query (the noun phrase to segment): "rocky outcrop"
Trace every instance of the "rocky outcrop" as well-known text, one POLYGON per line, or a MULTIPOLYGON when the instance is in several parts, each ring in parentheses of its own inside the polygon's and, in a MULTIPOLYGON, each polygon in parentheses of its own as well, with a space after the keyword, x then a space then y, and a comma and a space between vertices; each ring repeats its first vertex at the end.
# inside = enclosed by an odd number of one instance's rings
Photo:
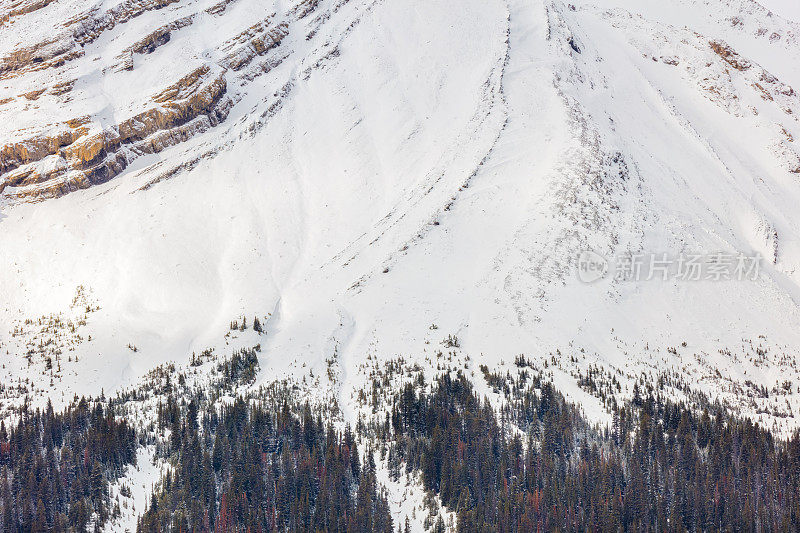
MULTIPOLYGON (((52 197, 112 179, 140 155, 156 153, 208 130, 225 120, 238 95, 228 96, 228 76, 239 88, 280 64, 289 51, 274 52, 289 34, 290 21, 305 17, 319 6, 318 0, 302 0, 280 13, 263 12, 251 22, 234 22, 235 31, 214 50, 203 51, 201 67, 194 63, 193 70, 176 75, 167 67, 159 81, 166 87, 148 98, 124 89, 124 97, 95 87, 95 76, 116 78, 107 87, 123 87, 140 79, 154 80, 154 72, 144 72, 142 79, 128 72, 139 68, 146 71, 150 68, 144 56, 155 52, 154 61, 162 61, 163 50, 176 38, 176 33, 211 18, 230 16, 230 6, 241 0, 218 0, 216 4, 200 8, 178 0, 118 0, 113 4, 74 5, 73 12, 54 22, 54 31, 47 33, 25 32, 33 19, 25 14, 44 9, 52 0, 11 0, 10 5, 0 6, 0 24, 19 31, 19 44, 5 43, 12 48, 0 49, 0 79, 12 80, 0 87, 0 106, 9 113, 25 112, 26 133, 0 128, 6 137, 0 137, 0 191, 4 196, 23 200, 52 197), (114 52, 107 55, 98 43, 109 43, 114 52), (64 121, 75 113, 85 113, 86 117, 64 121)), ((58 8, 63 16, 65 4, 60 0, 58 8)), ((55 4, 42 12, 56 10, 55 4)))
POLYGON ((89 166, 96 162, 107 154, 116 150, 120 144, 120 139, 118 135, 112 131, 108 130, 104 130, 93 134, 87 135, 61 150, 61 154, 69 163, 72 168, 80 168, 89 166))
POLYGON ((55 128, 52 135, 43 135, 0 147, 0 192, 17 199, 38 199, 52 197, 107 181, 123 171, 132 159, 141 154, 158 152, 169 146, 185 141, 193 135, 216 125, 226 118, 231 102, 225 96, 227 86, 223 71, 213 71, 209 66, 201 66, 151 98, 152 106, 115 126, 103 128, 86 118, 69 121, 55 128))
POLYGON ((21 1, 12 2, 10 11, 7 14, 8 19, 35 11, 45 7, 50 4, 53 0, 38 0, 26 1, 21 1))
POLYGON ((28 163, 40 160, 47 156, 54 154, 62 147, 73 143, 89 130, 81 126, 73 128, 68 126, 63 129, 58 129, 51 135, 43 135, 8 144, 0 148, 0 175, 28 163))
POLYGON ((215 105, 226 92, 226 84, 223 72, 209 78, 209 67, 204 66, 197 69, 153 98, 154 102, 160 104, 121 123, 118 128, 121 141, 126 142, 140 141, 158 130, 163 130, 182 125, 202 114, 213 115, 212 111, 215 105))
POLYGON ((24 165, 6 174, 4 185, 8 185, 14 187, 23 187, 37 184, 48 180, 67 170, 67 165, 65 160, 61 157, 56 155, 47 156, 41 165, 24 165))
POLYGON ((241 43, 234 51, 228 54, 222 64, 227 68, 237 71, 245 67, 256 57, 265 54, 280 45, 282 41, 288 34, 288 24, 283 22, 273 26, 271 22, 271 17, 254 25, 234 39, 234 43, 241 43))
POLYGON ((709 44, 714 52, 718 55, 729 65, 737 70, 742 71, 748 70, 751 66, 750 62, 740 56, 727 44, 721 41, 710 41, 709 44))
POLYGON ((63 36, 33 46, 20 48, 0 59, 0 79, 13 77, 21 72, 43 70, 49 68, 56 68, 73 59, 83 56, 84 52, 74 42, 63 36))
MULTIPOLYGON (((82 16, 64 22, 66 29, 49 40, 32 46, 21 48, 0 59, 0 78, 13 77, 21 72, 61 67, 66 62, 84 56, 83 47, 97 39, 103 33, 148 11, 163 8, 179 0, 127 0, 102 13, 96 9, 82 16)), ((17 15, 26 13, 20 11, 17 15)))
POLYGON ((171 36, 171 32, 182 28, 188 26, 192 23, 194 16, 187 16, 174 21, 157 29, 135 43, 125 51, 132 54, 147 54, 151 53, 157 48, 169 42, 171 36))
POLYGON ((92 14, 78 21, 77 27, 73 32, 73 38, 79 45, 85 45, 97 39, 103 32, 111 29, 120 24, 151 10, 161 9, 179 0, 127 0, 104 12, 92 14))

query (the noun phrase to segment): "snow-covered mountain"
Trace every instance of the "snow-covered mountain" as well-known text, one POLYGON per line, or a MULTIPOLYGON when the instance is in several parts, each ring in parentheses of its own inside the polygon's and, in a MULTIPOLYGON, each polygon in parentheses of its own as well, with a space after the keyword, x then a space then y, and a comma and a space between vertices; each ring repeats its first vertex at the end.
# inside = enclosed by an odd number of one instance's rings
POLYGON ((261 383, 285 376, 313 377, 351 416, 356 393, 367 379, 365 361, 384 361, 399 355, 421 362, 452 334, 468 368, 504 368, 519 354, 549 365, 553 378, 601 420, 598 401, 574 385, 577 372, 596 365, 620 376, 623 397, 639 377, 671 379, 675 389, 696 388, 783 429, 796 428, 800 397, 800 216, 800 40, 800 20, 792 1, 710 0, 466 0, 458 4, 437 0, 97 0, 1 0, 0 7, 0 337, 5 408, 29 394, 67 401, 75 394, 109 393, 133 385, 160 362, 187 364, 193 352, 260 343, 261 383), (613 279, 626 253, 645 259, 698 255, 706 269, 711 258, 761 257, 756 279, 709 280, 613 279), (578 277, 578 256, 584 251, 610 259, 608 275, 590 284, 578 277), (259 317, 265 333, 230 334, 231 321, 259 317))

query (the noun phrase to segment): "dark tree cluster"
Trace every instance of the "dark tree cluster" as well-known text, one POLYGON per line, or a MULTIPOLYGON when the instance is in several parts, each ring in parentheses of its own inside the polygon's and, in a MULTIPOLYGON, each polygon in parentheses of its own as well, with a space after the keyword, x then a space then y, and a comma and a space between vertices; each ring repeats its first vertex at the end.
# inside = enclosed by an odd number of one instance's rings
MULTIPOLYGON (((784 441, 750 421, 706 401, 700 411, 636 388, 631 402, 613 408, 613 423, 603 431, 590 425, 579 411, 539 375, 525 376, 525 386, 503 384, 511 378, 490 374, 497 390, 505 392, 507 402, 499 411, 477 396, 470 381, 461 373, 442 375, 428 392, 421 374, 397 393, 384 421, 357 426, 387 457, 390 475, 398 479, 401 469, 419 474, 425 488, 456 514, 459 532, 595 531, 797 531, 800 527, 800 434, 784 441)), ((360 456, 356 435, 348 428, 340 432, 307 405, 294 403, 288 390, 263 391, 258 400, 241 397, 215 408, 203 391, 197 390, 179 399, 171 393, 157 406, 157 431, 167 438, 157 440, 156 453, 171 465, 151 495, 149 506, 138 521, 139 532, 392 532, 388 498, 377 482, 373 451, 360 456)), ((104 403, 81 399, 61 413, 20 408, 10 429, 0 422, 0 533, 99 530, 119 510, 111 504, 108 486, 136 460, 137 434, 104 403)), ((223 365, 224 375, 235 380, 254 366, 255 354, 244 350, 223 365)), ((438 518, 433 531, 444 531, 444 522, 438 518)))
POLYGON ((196 399, 183 408, 172 399, 159 409, 160 425, 170 431, 169 449, 166 454, 174 468, 167 473, 152 496, 150 506, 139 521, 139 532, 211 532, 317 531, 322 532, 392 532, 392 522, 386 495, 378 488, 373 453, 367 453, 362 465, 354 435, 348 427, 341 434, 312 413, 311 408, 285 402, 278 408, 239 399, 220 409, 209 409, 199 416, 196 399))
POLYGON ((135 463, 137 442, 134 430, 98 403, 93 404, 83 399, 57 415, 49 402, 45 411, 31 411, 25 406, 18 413, 18 422, 8 431, 4 424, 0 424, 0 527, 3 532, 84 531, 92 524, 98 527, 104 524, 111 514, 120 510, 111 508, 108 484, 123 474, 126 466, 135 463))
POLYGON ((479 400, 465 376, 441 376, 430 393, 418 393, 418 388, 409 383, 398 396, 388 420, 378 432, 388 443, 390 472, 397 476, 401 467, 420 472, 426 488, 437 493, 445 506, 457 512, 457 530, 467 532, 494 531, 797 531, 800 526, 800 436, 781 441, 757 425, 711 407, 698 414, 680 404, 649 396, 615 410, 611 430, 600 431, 590 428, 578 411, 547 383, 537 382, 537 391, 516 395, 499 414, 487 403, 479 400), (524 429, 524 437, 510 427, 509 421, 524 429))
POLYGON ((248 383, 254 380, 258 371, 259 365, 258 357, 256 352, 260 350, 260 346, 254 348, 237 350, 233 353, 231 357, 218 364, 217 371, 222 375, 222 382, 218 385, 227 386, 238 383, 248 383))

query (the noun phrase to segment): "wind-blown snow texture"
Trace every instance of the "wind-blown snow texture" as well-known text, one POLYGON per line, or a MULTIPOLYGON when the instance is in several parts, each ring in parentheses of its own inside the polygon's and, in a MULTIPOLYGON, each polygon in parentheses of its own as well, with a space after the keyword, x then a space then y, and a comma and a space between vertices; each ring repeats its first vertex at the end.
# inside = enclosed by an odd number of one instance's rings
MULTIPOLYGON (((98 157, 114 171, 61 197, 46 199, 36 191, 75 178, 68 155, 55 151, 22 167, 53 179, 5 184, 0 212, 0 334, 3 381, 11 385, 30 378, 41 395, 106 394, 135 383, 153 366, 230 342, 223 337, 235 318, 261 316, 266 334, 248 340, 262 344, 260 382, 286 376, 325 375, 327 360, 336 359, 335 393, 350 416, 366 356, 421 358, 448 334, 456 335, 471 364, 500 368, 520 353, 542 362, 557 357, 557 378, 569 391, 572 371, 596 364, 629 377, 667 373, 783 428, 796 427, 800 380, 796 359, 800 345, 800 123, 800 24, 791 0, 771 0, 766 8, 750 0, 591 0, 463 0, 320 0, 316 2, 179 0, 173 3, 56 0, 25 13, 28 3, 1 2, 0 51, 7 68, 0 79, 0 145, 10 146, 48 133, 75 117, 88 117, 87 136, 111 131, 98 157), (581 283, 575 274, 576 256, 587 248, 610 257, 625 252, 759 252, 765 259, 758 281, 581 283), (157 95, 196 70, 219 90, 175 120, 141 126, 157 95), (49 339, 60 351, 61 377, 51 381, 43 356, 49 339), (76 44, 75 19, 99 33, 76 44), (142 135, 125 140, 120 126, 133 117, 142 135)), ((573 396, 603 420, 591 397, 575 388, 573 396)))

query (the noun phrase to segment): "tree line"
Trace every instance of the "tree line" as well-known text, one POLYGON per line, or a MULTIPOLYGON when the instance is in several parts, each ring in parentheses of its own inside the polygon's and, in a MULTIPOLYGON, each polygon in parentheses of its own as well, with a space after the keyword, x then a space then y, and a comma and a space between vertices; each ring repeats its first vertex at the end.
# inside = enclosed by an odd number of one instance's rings
MULTIPOLYGON (((372 446, 387 460, 390 476, 398 480, 402 471, 418 474, 425 489, 456 515, 455 529, 465 532, 588 531, 795 531, 800 523, 800 434, 783 440, 758 425, 709 402, 699 410, 641 389, 624 405, 613 404, 610 428, 595 427, 551 385, 535 374, 526 386, 506 386, 494 376, 507 401, 499 407, 478 396, 471 382, 461 373, 444 373, 429 388, 420 377, 392 394, 387 407, 372 423, 338 429, 317 410, 293 400, 291 394, 263 391, 254 398, 237 397, 220 405, 198 390, 180 397, 171 392, 157 406, 155 431, 165 438, 138 437, 156 443, 156 455, 169 466, 151 494, 149 504, 136 525, 140 532, 320 531, 327 532, 394 531, 388 499, 378 480, 372 446)), ((22 407, 9 427, 0 422, 0 528, 1 532, 78 531, 103 528, 119 511, 109 497, 109 484, 124 474, 127 465, 135 464, 138 443, 135 431, 103 402, 80 399, 60 413, 22 407)), ((253 357, 244 351, 223 370, 231 380, 251 371, 253 357)), ((440 532, 445 526, 440 519, 432 528, 440 532)))

